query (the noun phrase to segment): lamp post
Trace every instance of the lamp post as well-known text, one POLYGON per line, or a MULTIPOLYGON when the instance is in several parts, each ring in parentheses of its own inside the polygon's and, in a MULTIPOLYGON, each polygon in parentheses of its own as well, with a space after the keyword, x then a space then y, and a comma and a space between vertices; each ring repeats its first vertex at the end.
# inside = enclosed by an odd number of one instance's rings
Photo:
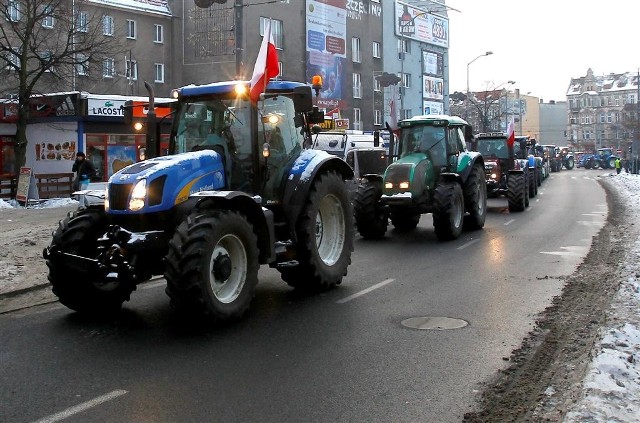
POLYGON ((505 88, 505 134, 508 130, 508 119, 509 111, 508 104, 509 92, 509 88, 517 82, 511 80, 506 83, 510 84, 505 88))
POLYGON ((468 118, 469 94, 470 96, 469 75, 469 69, 470 65, 478 59, 482 57, 491 55, 494 53, 491 51, 487 51, 483 54, 479 55, 469 62, 467 64, 467 75, 466 73, 467 79, 466 95, 465 108, 465 120, 469 119, 468 118))

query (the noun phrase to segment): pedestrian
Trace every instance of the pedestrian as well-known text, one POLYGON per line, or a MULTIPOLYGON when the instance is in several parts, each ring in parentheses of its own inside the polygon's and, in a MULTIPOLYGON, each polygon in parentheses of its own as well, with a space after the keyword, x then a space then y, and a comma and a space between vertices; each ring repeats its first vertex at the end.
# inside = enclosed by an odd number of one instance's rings
POLYGON ((621 170, 621 160, 618 156, 615 161, 615 167, 617 174, 620 174, 621 170))
POLYGON ((76 175, 74 179, 73 186, 74 191, 87 189, 89 183, 91 179, 95 176, 96 172, 94 165, 88 160, 83 152, 78 152, 76 155, 76 159, 72 167, 72 172, 76 172, 76 175))

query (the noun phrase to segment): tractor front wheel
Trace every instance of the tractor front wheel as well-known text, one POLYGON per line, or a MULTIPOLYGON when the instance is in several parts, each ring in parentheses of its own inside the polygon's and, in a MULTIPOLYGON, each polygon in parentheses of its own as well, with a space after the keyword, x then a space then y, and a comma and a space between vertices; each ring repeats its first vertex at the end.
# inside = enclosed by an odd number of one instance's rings
POLYGON ((135 289, 135 283, 125 277, 110 277, 104 272, 100 272, 88 270, 82 271, 71 267, 64 256, 54 253, 57 251, 96 260, 99 254, 97 240, 107 231, 108 223, 104 210, 84 209, 69 214, 64 220, 60 221, 59 226, 53 236, 49 249, 53 253, 48 255, 46 262, 49 269, 48 278, 52 286, 52 290, 62 304, 73 310, 86 314, 97 315, 111 314, 119 310, 123 302, 129 300, 131 292, 135 289))
POLYGON ((380 239, 385 235, 388 225, 388 218, 381 205, 380 200, 382 192, 378 185, 368 181, 364 181, 359 185, 354 197, 354 214, 356 227, 361 236, 366 239, 380 239))
POLYGON ((443 182, 439 183, 435 190, 434 197, 433 224, 437 238, 441 241, 453 240, 458 238, 462 231, 464 212, 464 199, 462 189, 457 182, 443 182))
POLYGON ((466 210, 469 214, 464 217, 464 228, 468 230, 477 230, 482 228, 485 223, 487 211, 487 198, 485 174, 480 164, 474 166, 469 176, 465 182, 464 189, 464 197, 466 210))
POLYGON ((253 231, 252 226, 243 215, 235 211, 211 209, 196 209, 179 225, 169 245, 165 275, 167 282, 166 294, 170 297, 172 306, 180 312, 198 317, 202 317, 212 323, 224 323, 239 319, 249 308, 258 280, 259 263, 258 258, 257 238, 253 231))

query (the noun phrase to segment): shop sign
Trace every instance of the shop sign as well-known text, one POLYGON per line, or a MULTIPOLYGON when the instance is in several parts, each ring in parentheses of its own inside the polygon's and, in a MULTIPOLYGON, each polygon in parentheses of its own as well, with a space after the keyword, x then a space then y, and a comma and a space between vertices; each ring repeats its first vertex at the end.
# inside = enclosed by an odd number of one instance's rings
POLYGON ((124 110, 125 100, 101 99, 88 99, 88 116, 115 117, 124 117, 124 110))
POLYGON ((30 107, 30 117, 47 117, 54 116, 58 117, 65 116, 73 116, 77 115, 78 94, 71 93, 69 94, 60 94, 46 95, 31 97, 29 101, 30 107))

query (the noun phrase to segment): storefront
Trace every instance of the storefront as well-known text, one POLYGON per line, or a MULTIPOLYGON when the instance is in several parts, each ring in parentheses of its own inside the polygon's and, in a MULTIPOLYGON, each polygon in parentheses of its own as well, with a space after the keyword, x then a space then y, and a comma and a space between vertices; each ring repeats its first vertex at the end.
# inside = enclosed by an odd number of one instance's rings
MULTIPOLYGON (((97 171, 96 180, 107 181, 110 176, 125 166, 143 159, 146 140, 145 134, 136 132, 132 124, 124 124, 124 105, 127 100, 133 100, 139 103, 147 100, 139 97, 96 95, 74 92, 33 97, 30 106, 30 117, 27 128, 27 136, 28 142, 25 166, 33 168, 33 174, 46 173, 62 173, 71 172, 76 152, 83 151, 94 164, 97 171)), ((14 151, 16 114, 3 112, 0 116, 0 168, 3 172, 16 174, 14 151)), ((167 154, 171 117, 168 108, 162 114, 156 112, 161 120, 161 153, 167 154)), ((6 108, 13 103, 6 102, 2 103, 6 108)))

